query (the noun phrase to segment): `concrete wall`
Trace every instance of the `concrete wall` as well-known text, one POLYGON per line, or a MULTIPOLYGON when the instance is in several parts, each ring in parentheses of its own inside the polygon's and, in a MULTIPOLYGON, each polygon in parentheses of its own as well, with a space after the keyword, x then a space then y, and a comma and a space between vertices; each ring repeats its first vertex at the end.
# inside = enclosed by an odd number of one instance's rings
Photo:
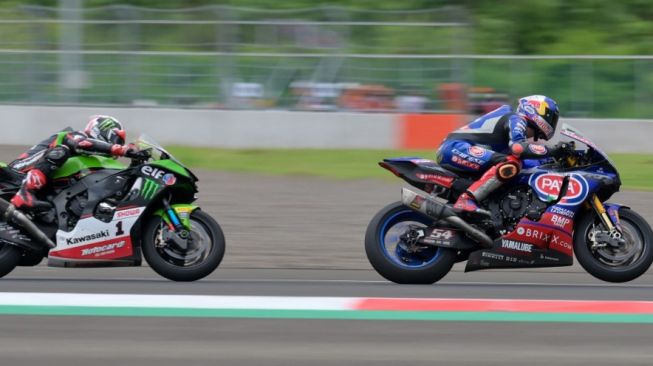
POLYGON ((393 115, 387 114, 291 112, 287 111, 240 111, 132 108, 0 106, 0 118, 5 132, 0 139, 0 144, 32 144, 38 139, 69 125, 75 128, 83 128, 91 114, 109 114, 121 120, 126 126, 128 137, 135 137, 144 132, 161 143, 238 148, 292 147, 333 148, 388 148, 394 145, 393 115))
MULTIPOLYGON (((319 148, 402 148, 410 145, 405 132, 409 122, 405 115, 395 114, 271 111, 242 111, 163 109, 136 108, 0 106, 0 118, 4 132, 0 140, 0 144, 26 145, 31 144, 57 130, 69 125, 75 128, 82 128, 91 114, 108 114, 117 117, 127 125, 128 135, 134 138, 143 131, 162 143, 235 148, 300 147, 319 148)), ((608 152, 630 152, 653 153, 653 120, 622 120, 566 119, 561 122, 571 123, 608 152)), ((441 125, 437 116, 432 115, 423 122, 435 126, 441 125)), ((433 137, 433 147, 441 143, 441 137, 433 137)))

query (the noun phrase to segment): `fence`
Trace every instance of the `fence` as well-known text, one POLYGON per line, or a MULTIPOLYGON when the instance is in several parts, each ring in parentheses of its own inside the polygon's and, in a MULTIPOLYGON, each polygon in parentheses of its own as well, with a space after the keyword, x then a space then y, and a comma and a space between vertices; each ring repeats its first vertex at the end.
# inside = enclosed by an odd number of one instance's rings
POLYGON ((559 101, 566 115, 584 117, 651 117, 653 113, 653 62, 651 57, 472 55, 473 28, 465 10, 459 7, 405 11, 375 11, 328 6, 291 10, 252 9, 222 6, 169 10, 117 5, 95 8, 81 8, 82 0, 60 0, 60 7, 24 6, 0 9, 0 103, 175 106, 209 108, 385 111, 460 110, 473 106, 479 112, 520 95, 539 93, 551 95, 559 101))

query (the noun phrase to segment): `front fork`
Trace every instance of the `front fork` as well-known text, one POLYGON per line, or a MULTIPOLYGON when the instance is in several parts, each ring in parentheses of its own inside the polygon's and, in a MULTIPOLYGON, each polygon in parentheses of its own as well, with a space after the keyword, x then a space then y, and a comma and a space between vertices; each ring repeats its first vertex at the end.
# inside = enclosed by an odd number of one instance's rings
POLYGON ((189 219, 191 212, 198 208, 197 206, 189 204, 182 204, 170 205, 169 199, 163 199, 163 208, 155 212, 155 215, 160 216, 165 224, 168 228, 168 232, 164 231, 164 242, 172 243, 182 250, 187 250, 193 245, 189 219))
POLYGON ((603 225, 608 229, 608 233, 600 233, 604 236, 607 235, 607 237, 596 238, 596 241, 605 242, 617 246, 623 242, 622 235, 622 230, 618 212, 619 206, 609 205, 607 210, 596 194, 593 194, 590 203, 591 206, 599 217, 603 225))

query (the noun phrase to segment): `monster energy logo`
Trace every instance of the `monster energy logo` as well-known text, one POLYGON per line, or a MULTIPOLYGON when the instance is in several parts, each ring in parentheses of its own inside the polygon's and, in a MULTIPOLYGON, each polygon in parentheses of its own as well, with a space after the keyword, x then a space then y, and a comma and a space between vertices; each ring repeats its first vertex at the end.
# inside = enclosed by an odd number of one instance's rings
POLYGON ((145 179, 145 180, 141 194, 142 195, 144 199, 152 199, 158 190, 160 186, 159 184, 154 181, 150 179, 145 179))
POLYGON ((107 118, 102 121, 99 126, 100 130, 108 130, 114 127, 115 127, 115 123, 113 119, 109 118, 107 118))

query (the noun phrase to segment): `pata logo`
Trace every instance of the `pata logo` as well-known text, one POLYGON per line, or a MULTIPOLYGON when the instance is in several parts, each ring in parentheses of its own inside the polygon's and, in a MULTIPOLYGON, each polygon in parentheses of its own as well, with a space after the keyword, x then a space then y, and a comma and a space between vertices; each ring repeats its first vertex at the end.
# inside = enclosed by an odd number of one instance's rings
MULTIPOLYGON (((535 175, 531 176, 529 183, 536 191, 541 198, 546 201, 556 199, 561 190, 563 181, 563 176, 551 173, 545 173, 543 174, 535 175)), ((589 191, 588 184, 584 177, 578 174, 571 174, 566 194, 559 204, 564 205, 573 206, 583 202, 587 196, 589 191)))

